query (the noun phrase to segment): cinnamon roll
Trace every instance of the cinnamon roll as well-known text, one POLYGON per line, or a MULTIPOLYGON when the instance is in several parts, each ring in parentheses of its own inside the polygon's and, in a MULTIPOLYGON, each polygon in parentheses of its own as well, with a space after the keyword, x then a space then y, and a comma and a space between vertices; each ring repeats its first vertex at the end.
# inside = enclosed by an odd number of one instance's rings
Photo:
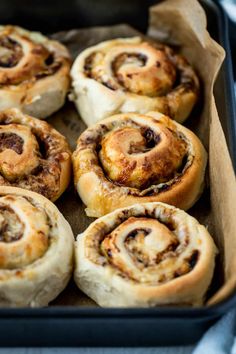
POLYGON ((88 126, 113 114, 130 112, 145 113, 151 110, 159 111, 167 115, 181 123, 188 117, 197 100, 199 91, 199 81, 196 74, 185 58, 175 52, 167 46, 159 43, 149 43, 138 37, 105 41, 85 50, 78 56, 73 65, 71 72, 74 93, 72 97, 80 113, 82 118, 88 126))
POLYGON ((29 307, 45 306, 59 294, 65 287, 68 282, 72 272, 73 250, 74 239, 70 226, 56 207, 46 198, 36 193, 18 188, 10 187, 0 186, 0 293, 0 306, 12 307, 31 306, 29 307))
POLYGON ((200 225, 195 219, 183 211, 167 204, 155 203, 137 204, 127 208, 117 210, 96 220, 81 234, 77 238, 75 252, 76 265, 74 276, 77 286, 102 307, 145 307, 161 305, 201 305, 212 278, 217 250, 213 240, 204 226, 200 225))
POLYGON ((87 215, 98 217, 122 207, 138 203, 159 201, 167 203, 186 210, 192 206, 199 197, 203 188, 207 155, 203 146, 198 138, 191 131, 160 113, 150 112, 145 115, 131 113, 116 115, 101 121, 88 129, 78 138, 76 150, 72 157, 74 172, 75 186, 82 200, 87 207, 86 211, 87 215))
POLYGON ((64 137, 47 123, 43 121, 24 114, 17 109, 13 108, 0 112, 0 185, 14 186, 35 191, 54 201, 62 194, 69 184, 71 171, 71 153, 67 143, 64 137))
POLYGON ((31 114, 36 117, 44 118, 56 111, 64 104, 65 99, 70 83, 69 73, 70 71, 70 57, 68 51, 63 45, 56 41, 51 40, 37 32, 30 32, 17 26, 0 26, 0 110, 14 107, 22 109, 26 113, 31 114))

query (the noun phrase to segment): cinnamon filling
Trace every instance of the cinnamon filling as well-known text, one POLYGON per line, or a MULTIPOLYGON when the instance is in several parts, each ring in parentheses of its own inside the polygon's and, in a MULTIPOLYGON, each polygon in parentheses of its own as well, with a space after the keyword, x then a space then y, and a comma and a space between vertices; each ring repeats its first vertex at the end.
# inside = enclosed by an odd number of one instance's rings
MULTIPOLYGON (((158 43, 150 43, 144 41, 135 46, 131 44, 124 44, 124 48, 119 44, 95 51, 86 58, 84 64, 84 72, 86 76, 95 80, 109 89, 113 91, 122 89, 121 90, 135 94, 147 96, 152 98, 165 96, 174 93, 174 101, 178 97, 188 92, 192 92, 198 95, 199 87, 198 79, 194 71, 187 61, 180 55, 179 55, 169 47, 158 43), (116 57, 113 54, 113 48, 118 50, 116 57), (109 62, 109 68, 106 67, 109 62)), ((165 112, 169 111, 165 107, 165 112)))
POLYGON ((14 133, 0 133, 0 152, 4 151, 6 149, 10 149, 14 150, 17 154, 22 154, 23 150, 24 141, 23 140, 20 136, 14 133))
MULTIPOLYGON (((41 44, 32 43, 32 47, 30 55, 30 59, 24 63, 23 67, 19 66, 19 70, 14 71, 10 71, 5 75, 3 71, 1 79, 1 85, 16 85, 20 84, 25 81, 34 79, 32 78, 40 79, 46 76, 53 75, 60 68, 62 64, 62 59, 55 57, 54 53, 50 51, 47 47, 41 44)), ((18 65, 24 55, 22 45, 8 36, 0 36, 0 67, 7 68, 12 68, 18 65)))
POLYGON ((144 153, 149 151, 155 147, 161 140, 161 139, 160 135, 158 135, 150 128, 141 128, 141 135, 144 137, 145 141, 145 145, 141 144, 136 144, 131 142, 130 145, 128 153, 129 154, 131 155, 134 154, 144 153))
POLYGON ((43 195, 49 199, 53 199, 57 195, 60 188, 60 180, 62 164, 66 158, 65 152, 70 155, 69 149, 65 143, 63 138, 54 133, 51 129, 44 126, 40 127, 34 127, 19 125, 19 134, 17 125, 10 116, 6 117, 4 112, 0 117, 1 124, 5 126, 9 125, 9 131, 4 126, 0 133, 0 185, 10 185, 25 189, 29 189, 43 195), (8 158, 14 151, 16 154, 13 160, 8 158))
POLYGON ((15 66, 16 66, 23 56, 23 53, 21 45, 17 42, 11 38, 7 36, 4 36, 0 37, 0 67, 11 68, 15 66))
POLYGON ((126 195, 139 196, 152 196, 166 191, 172 188, 179 183, 190 166, 192 165, 194 158, 190 141, 183 133, 159 123, 152 122, 153 126, 139 123, 132 119, 125 117, 124 121, 115 120, 107 124, 99 124, 96 130, 91 128, 86 131, 81 135, 77 149, 78 153, 88 148, 91 152, 93 157, 89 162, 92 169, 96 166, 96 171, 105 184, 109 182, 109 188, 125 187, 124 192, 126 195))
POLYGON ((48 54, 45 60, 44 61, 44 65, 42 69, 37 73, 36 73, 35 77, 38 79, 55 74, 60 68, 62 64, 60 60, 56 60, 54 57, 53 53, 48 52, 48 54))
POLYGON ((189 257, 185 259, 183 264, 179 269, 174 272, 174 278, 176 278, 188 273, 192 270, 193 270, 198 261, 199 257, 200 254, 198 250, 194 250, 190 257, 189 257))
POLYGON ((186 142, 176 133, 167 129, 165 132, 165 140, 163 141, 163 135, 155 133, 151 128, 145 127, 127 127, 117 129, 107 134, 99 143, 98 156, 105 175, 107 179, 120 186, 124 186, 137 189, 143 191, 154 185, 160 185, 162 191, 166 188, 165 184, 180 176, 183 172, 188 162, 188 147, 186 142), (166 144, 164 148, 156 146, 161 143, 166 144), (169 138, 169 144, 164 142, 169 138))
POLYGON ((146 253, 144 251, 144 240, 153 230, 146 228, 137 228, 130 232, 127 236, 125 240, 125 246, 134 262, 139 262, 138 267, 144 268, 150 266, 154 266, 160 263, 167 257, 170 255, 173 256, 173 255, 180 243, 175 236, 165 249, 156 253, 155 257, 151 257, 146 253))
POLYGON ((128 242, 136 237, 140 236, 138 235, 143 235, 144 237, 148 235, 151 231, 152 230, 145 228, 147 229, 143 228, 138 228, 134 230, 129 233, 126 237, 126 242, 128 242))
POLYGON ((188 261, 190 270, 192 270, 195 266, 199 258, 199 251, 196 250, 196 252, 195 250, 189 258, 188 261))
MULTIPOLYGON (((146 65, 147 59, 146 55, 144 55, 140 53, 139 54, 135 53, 120 53, 116 58, 111 64, 111 67, 114 74, 117 78, 118 82, 123 86, 124 84, 124 80, 123 76, 118 73, 120 68, 124 65, 128 64, 132 64, 135 63, 137 67, 142 67, 146 65)), ((131 80, 133 75, 133 74, 129 74, 127 75, 131 80)))
MULTIPOLYGON (((116 77, 117 73, 120 67, 125 64, 134 63, 134 61, 137 65, 137 66, 141 67, 145 66, 147 60, 146 56, 140 53, 141 54, 133 53, 120 53, 111 64, 111 67, 113 72, 116 77)), ((98 79, 93 73, 93 69, 96 64, 96 57, 98 57, 99 53, 95 52, 91 54, 85 59, 84 70, 86 75, 91 78, 98 79)), ((110 84, 107 80, 106 82, 102 82, 102 84, 110 88, 114 89, 114 88, 111 83, 110 84)))
POLYGON ((88 56, 85 60, 84 69, 86 75, 91 78, 92 77, 92 73, 91 73, 93 65, 93 62, 96 55, 96 53, 92 53, 92 54, 88 56))
POLYGON ((147 59, 146 55, 144 55, 140 53, 139 54, 135 53, 120 53, 112 63, 112 68, 115 74, 118 71, 121 66, 125 64, 134 63, 141 67, 143 67, 146 63, 147 59))
POLYGON ((0 204, 0 242, 4 242, 8 243, 16 241, 22 238, 24 230, 24 226, 17 215, 10 207, 3 205, 0 204))
POLYGON ((184 238, 178 238, 176 234, 172 230, 177 226, 171 216, 165 216, 166 221, 153 219, 153 226, 148 227, 149 220, 153 218, 149 216, 147 217, 129 217, 113 229, 108 231, 108 234, 102 236, 98 244, 95 246, 99 248, 100 257, 99 255, 100 264, 105 266, 108 262, 119 271, 119 275, 140 282, 145 282, 153 284, 162 284, 176 278, 188 273, 195 267, 199 259, 200 251, 195 249, 188 251, 189 243, 189 238, 187 230, 184 238), (134 228, 124 236, 125 228, 130 226, 131 223, 134 228), (135 222, 139 222, 140 227, 135 227, 135 222), (127 256, 130 260, 124 260, 127 256), (158 221, 160 226, 157 226, 158 221), (120 244, 123 243, 124 247, 120 244), (180 256, 181 262, 179 260, 180 256))
POLYGON ((92 78, 98 81, 105 86, 110 89, 114 91, 118 88, 112 80, 106 77, 106 79, 103 78, 99 70, 97 71, 92 69, 96 68, 97 63, 96 60, 100 58, 99 53, 95 52, 94 52, 85 59, 84 70, 86 76, 90 78, 92 78))
POLYGON ((146 145, 148 149, 151 149, 155 147, 161 140, 161 139, 160 135, 158 135, 150 128, 146 128, 142 129, 141 127, 141 133, 144 137, 146 141, 146 145))

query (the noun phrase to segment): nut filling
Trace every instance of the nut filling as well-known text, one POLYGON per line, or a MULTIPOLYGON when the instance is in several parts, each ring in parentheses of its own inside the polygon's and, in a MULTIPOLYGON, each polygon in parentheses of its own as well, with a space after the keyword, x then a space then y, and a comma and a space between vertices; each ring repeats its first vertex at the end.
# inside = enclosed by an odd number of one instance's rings
POLYGON ((14 269, 21 268, 32 263, 42 257, 46 253, 51 242, 51 232, 46 211, 41 208, 33 201, 22 196, 11 194, 13 195, 8 195, 0 196, 0 269, 14 269))
POLYGON ((0 153, 6 149, 10 149, 14 150, 17 154, 22 154, 23 150, 23 146, 24 142, 22 138, 18 135, 14 133, 0 133, 0 153))
POLYGON ((86 57, 84 64, 84 72, 86 76, 95 80, 112 90, 122 90, 126 92, 152 97, 156 97, 167 94, 172 91, 177 90, 192 90, 197 93, 198 91, 198 81, 194 72, 186 61, 180 56, 174 52, 171 48, 157 43, 153 44, 146 42, 142 42, 137 45, 124 43, 124 45, 118 44, 113 47, 108 47, 100 51, 95 51, 86 57))
POLYGON ((13 109, 0 112, 0 185, 9 185, 32 190, 47 197, 53 201, 60 191, 60 187, 62 170, 62 166, 65 162, 70 169, 70 151, 65 138, 45 122, 33 118, 25 115, 19 111, 13 109))
POLYGON ((173 127, 167 127, 161 123, 150 118, 147 119, 147 124, 150 120, 151 129, 140 120, 132 119, 127 117, 121 120, 117 119, 106 124, 97 124, 95 128, 90 128, 80 136, 79 151, 90 149, 99 166, 96 171, 104 181, 106 181, 112 189, 112 185, 123 187, 127 194, 138 196, 153 195, 170 188, 181 179, 181 177, 192 164, 193 157, 191 144, 185 136, 173 127))
POLYGON ((151 212, 149 208, 136 212, 135 207, 119 212, 112 225, 106 225, 101 222, 97 222, 95 234, 91 238, 87 237, 86 243, 87 255, 92 262, 99 264, 105 267, 109 265, 113 267, 119 276, 128 278, 135 282, 144 283, 150 285, 163 284, 183 275, 187 274, 193 270, 200 260, 201 254, 199 246, 200 242, 197 236, 191 236, 191 228, 188 224, 183 225, 174 209, 165 208, 165 206, 160 205, 151 212))
POLYGON ((23 36, 18 41, 10 37, 12 36, 2 34, 0 37, 0 85, 19 85, 23 83, 30 82, 55 74, 61 67, 64 59, 57 55, 44 45, 39 43, 35 43, 23 36))
POLYGON ((20 60, 22 59, 23 55, 23 51, 21 45, 10 37, 6 36, 1 36, 0 39, 0 67, 7 68, 11 68, 17 65, 20 60))
POLYGON ((213 276, 217 249, 212 238, 205 227, 184 211, 164 203, 154 202, 150 203, 138 203, 131 206, 118 209, 95 220, 83 233, 78 235, 75 244, 75 269, 74 278, 78 287, 102 307, 152 307, 170 305, 188 305, 198 306, 203 304, 213 276))
POLYGON ((0 242, 5 242, 7 243, 16 241, 22 238, 24 230, 24 225, 21 221, 19 217, 14 211, 13 209, 7 206, 0 204, 0 242))

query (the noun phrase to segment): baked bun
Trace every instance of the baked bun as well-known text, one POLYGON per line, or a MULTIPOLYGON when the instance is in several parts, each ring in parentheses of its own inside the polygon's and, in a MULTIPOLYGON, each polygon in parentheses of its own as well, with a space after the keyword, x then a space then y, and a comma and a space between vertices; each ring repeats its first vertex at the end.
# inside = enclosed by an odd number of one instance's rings
POLYGON ((86 212, 89 216, 99 217, 116 209, 138 203, 161 201, 186 210, 194 204, 202 192, 207 155, 203 146, 198 138, 191 131, 160 113, 150 112, 145 115, 131 113, 116 115, 105 119, 84 131, 77 141, 77 147, 72 157, 74 172, 74 179, 76 188, 82 200, 87 207, 86 212))
POLYGON ((36 193, 18 188, 0 186, 0 227, 1 231, 0 240, 0 307, 15 307, 28 306, 33 307, 46 305, 58 295, 66 286, 71 276, 73 259, 73 247, 74 241, 72 231, 68 223, 56 207, 46 198, 36 193))
POLYGON ((0 26, 0 110, 14 107, 22 109, 24 112, 40 118, 44 118, 56 111, 64 104, 65 99, 70 83, 70 79, 69 75, 71 62, 69 54, 67 50, 63 45, 56 41, 51 40, 37 32, 30 32, 19 27, 13 26, 0 26))
POLYGON ((17 109, 10 109, 0 112, 0 185, 5 185, 14 186, 31 190, 37 192, 54 201, 62 194, 69 184, 71 171, 71 153, 65 138, 47 123, 43 121, 24 114, 17 109))
POLYGON ((215 263, 216 247, 211 237, 204 226, 200 225, 195 219, 183 211, 172 206, 162 203, 148 203, 144 204, 137 204, 127 208, 117 210, 96 220, 81 234, 77 238, 75 252, 76 265, 74 277, 77 286, 102 307, 150 307, 160 305, 201 305, 212 278, 215 263))
POLYGON ((198 98, 199 82, 195 72, 185 59, 170 48, 162 44, 146 42, 141 37, 134 37, 132 38, 125 38, 106 41, 85 50, 78 56, 74 63, 71 71, 72 81, 74 92, 73 98, 81 116, 85 123, 89 126, 100 120, 117 113, 135 112, 143 114, 152 110, 158 111, 166 114, 180 123, 184 121, 189 115, 198 98))

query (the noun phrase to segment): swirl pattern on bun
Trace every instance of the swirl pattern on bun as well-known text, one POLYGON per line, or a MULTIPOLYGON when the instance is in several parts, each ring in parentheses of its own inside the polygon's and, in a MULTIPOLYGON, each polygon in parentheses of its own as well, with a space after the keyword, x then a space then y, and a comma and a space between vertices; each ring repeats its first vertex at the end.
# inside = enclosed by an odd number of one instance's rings
POLYGON ((0 110, 14 107, 22 109, 26 113, 31 114, 36 117, 44 118, 56 111, 64 104, 65 99, 70 83, 69 70, 70 72, 70 57, 68 51, 63 45, 56 41, 51 40, 37 32, 30 32, 19 27, 13 26, 0 26, 0 110))
POLYGON ((167 46, 159 43, 148 42, 139 37, 133 38, 117 39, 103 42, 85 50, 78 56, 74 63, 71 71, 72 83, 74 90, 74 101, 83 119, 88 126, 113 114, 131 112, 135 112, 144 114, 152 110, 161 112, 181 123, 188 117, 197 100, 199 93, 199 79, 187 60, 167 46))
POLYGON ((36 193, 18 188, 0 186, 0 228, 1 232, 0 239, 0 305, 5 307, 38 306, 45 306, 59 294, 65 287, 69 280, 72 270, 73 244, 74 241, 72 231, 69 225, 57 208, 47 199, 36 193))
POLYGON ((77 237, 75 254, 76 260, 76 265, 74 277, 78 287, 99 304, 104 307, 148 307, 160 305, 201 305, 212 278, 217 250, 213 240, 204 226, 200 225, 195 219, 183 211, 172 206, 162 203, 148 203, 144 204, 137 204, 127 208, 119 209, 96 220, 81 234, 77 237))
POLYGON ((41 194, 53 201, 54 201, 62 194, 69 184, 71 171, 71 153, 65 138, 48 124, 44 121, 34 118, 23 113, 17 109, 10 109, 0 112, 0 185, 5 185, 14 186, 31 190, 41 194))
POLYGON ((150 112, 145 115, 131 113, 116 115, 101 121, 88 129, 78 138, 76 150, 72 156, 74 172, 75 186, 82 200, 87 207, 87 215, 98 217, 110 212, 118 208, 138 203, 158 201, 164 202, 186 210, 192 206, 202 193, 207 156, 204 147, 194 133, 160 113, 150 112))

